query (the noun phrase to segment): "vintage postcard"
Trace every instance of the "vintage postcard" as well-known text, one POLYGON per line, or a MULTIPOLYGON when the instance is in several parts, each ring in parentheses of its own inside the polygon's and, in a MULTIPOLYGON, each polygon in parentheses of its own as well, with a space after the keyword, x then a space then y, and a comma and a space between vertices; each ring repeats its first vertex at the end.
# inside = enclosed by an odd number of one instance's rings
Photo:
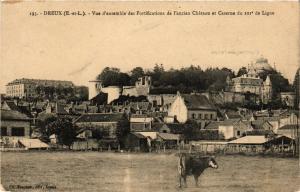
POLYGON ((195 192, 295 192, 300 190, 299 167, 300 31, 300 4, 296 1, 243 1, 237 2, 221 1, 34 1, 1 0, 1 34, 0 91, 1 95, 0 148, 1 169, 0 191, 23 192, 47 191, 52 192, 172 192, 176 191, 195 192))

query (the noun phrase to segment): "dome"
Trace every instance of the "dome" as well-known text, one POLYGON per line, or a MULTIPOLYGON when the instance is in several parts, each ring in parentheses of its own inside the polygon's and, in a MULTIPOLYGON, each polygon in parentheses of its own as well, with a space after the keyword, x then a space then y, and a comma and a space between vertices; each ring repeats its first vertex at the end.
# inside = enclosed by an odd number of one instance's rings
POLYGON ((261 57, 260 58, 259 57, 253 65, 253 67, 258 73, 266 70, 270 71, 273 70, 273 69, 269 63, 268 64, 268 59, 261 57))

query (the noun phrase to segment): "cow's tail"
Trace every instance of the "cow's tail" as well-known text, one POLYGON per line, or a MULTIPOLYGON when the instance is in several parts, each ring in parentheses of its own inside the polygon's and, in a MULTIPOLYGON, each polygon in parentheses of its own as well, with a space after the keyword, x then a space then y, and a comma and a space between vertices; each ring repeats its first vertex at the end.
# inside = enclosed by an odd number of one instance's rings
POLYGON ((178 172, 180 176, 184 176, 186 171, 185 160, 185 156, 181 154, 179 157, 178 166, 178 172))

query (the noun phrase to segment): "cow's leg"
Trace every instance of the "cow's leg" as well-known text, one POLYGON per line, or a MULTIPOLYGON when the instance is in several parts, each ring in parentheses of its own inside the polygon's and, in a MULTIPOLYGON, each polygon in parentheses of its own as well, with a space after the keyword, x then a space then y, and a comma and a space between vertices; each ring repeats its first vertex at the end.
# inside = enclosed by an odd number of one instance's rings
POLYGON ((182 177, 183 176, 179 175, 179 188, 183 187, 182 186, 182 177))
POLYGON ((187 187, 187 181, 186 180, 187 176, 185 176, 187 175, 183 176, 184 184, 185 187, 187 187))
POLYGON ((198 187, 198 181, 199 175, 195 174, 194 173, 195 186, 198 187))

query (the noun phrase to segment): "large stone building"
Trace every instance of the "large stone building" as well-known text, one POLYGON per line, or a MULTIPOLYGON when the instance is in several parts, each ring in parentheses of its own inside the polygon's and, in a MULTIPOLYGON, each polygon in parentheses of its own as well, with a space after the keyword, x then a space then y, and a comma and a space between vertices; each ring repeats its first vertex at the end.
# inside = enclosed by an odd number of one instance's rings
POLYGON ((13 81, 8 83, 6 86, 6 96, 13 97, 17 97, 21 98, 25 97, 25 98, 29 97, 33 97, 37 95, 37 93, 36 89, 38 86, 51 87, 58 87, 60 86, 64 88, 69 87, 74 87, 74 85, 71 81, 51 80, 31 79, 21 78, 23 79, 17 79, 13 81))
POLYGON ((90 81, 89 92, 89 100, 93 98, 102 92, 102 93, 106 93, 108 94, 107 103, 109 103, 114 100, 119 98, 120 95, 131 96, 139 96, 143 95, 146 96, 149 94, 151 86, 151 77, 149 76, 143 76, 145 77, 140 77, 136 83, 135 82, 135 86, 125 86, 121 87, 117 86, 110 86, 104 87, 102 86, 102 82, 100 80, 96 80, 90 81))
POLYGON ((261 58, 257 60, 255 64, 251 64, 248 69, 248 72, 239 77, 233 78, 227 77, 227 91, 239 93, 251 93, 259 96, 263 103, 266 103, 271 100, 272 96, 272 83, 269 76, 266 77, 265 82, 264 80, 260 78, 258 74, 264 71, 265 70, 269 71, 273 68, 268 64, 268 60, 263 58, 261 58))

